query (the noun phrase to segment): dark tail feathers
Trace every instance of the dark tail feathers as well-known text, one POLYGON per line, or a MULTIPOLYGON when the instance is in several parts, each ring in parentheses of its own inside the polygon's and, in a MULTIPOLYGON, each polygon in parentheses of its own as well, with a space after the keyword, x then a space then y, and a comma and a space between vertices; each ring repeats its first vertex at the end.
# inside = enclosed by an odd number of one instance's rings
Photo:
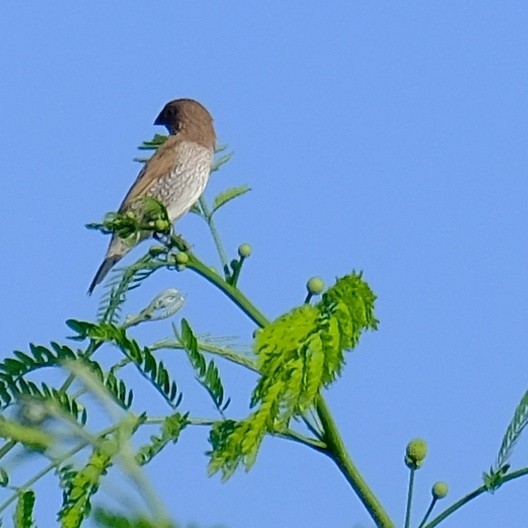
POLYGON ((97 271, 93 280, 90 285, 88 290, 88 294, 91 295, 96 286, 101 283, 110 270, 122 257, 122 255, 114 255, 106 257, 97 271))

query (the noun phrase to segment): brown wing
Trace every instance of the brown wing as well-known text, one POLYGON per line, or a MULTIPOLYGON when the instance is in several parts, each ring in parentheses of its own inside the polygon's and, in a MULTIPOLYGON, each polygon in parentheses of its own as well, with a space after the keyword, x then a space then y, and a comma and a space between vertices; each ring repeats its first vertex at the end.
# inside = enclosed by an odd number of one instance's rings
POLYGON ((151 188, 154 182, 170 173, 177 161, 178 155, 178 146, 182 140, 177 136, 169 136, 169 138, 159 147, 155 153, 146 163, 138 175, 134 183, 125 197, 118 211, 122 212, 136 199, 146 195, 147 191, 151 188))

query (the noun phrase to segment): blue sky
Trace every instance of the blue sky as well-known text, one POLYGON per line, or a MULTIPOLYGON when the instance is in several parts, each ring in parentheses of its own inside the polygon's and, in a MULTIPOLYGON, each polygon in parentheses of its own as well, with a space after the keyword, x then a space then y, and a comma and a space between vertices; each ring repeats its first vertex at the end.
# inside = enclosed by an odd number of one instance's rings
MULTIPOLYGON (((62 341, 68 332, 63 322, 70 317, 93 319, 102 289, 90 298, 84 295, 108 242, 83 226, 116 209, 138 171, 135 146, 159 130, 151 124, 166 101, 179 97, 199 98, 213 113, 220 142, 227 143, 235 158, 210 182, 208 197, 224 188, 247 183, 253 191, 220 214, 219 223, 231 255, 242 241, 254 247, 239 286, 272 318, 303 301, 305 280, 316 274, 329 282, 352 270, 361 270, 378 296, 379 331, 367 335, 349 356, 344 376, 328 391, 328 399, 355 461, 398 523, 402 520, 407 473, 401 461, 406 442, 417 435, 428 439, 431 454, 418 476, 417 512, 425 509, 432 482, 445 479, 451 487, 450 501, 479 486, 481 474, 491 466, 514 408, 528 386, 528 296, 526 227, 528 223, 528 67, 526 63, 528 4, 518 1, 417 2, 277 2, 161 2, 24 3, 5 1, 0 7, 0 69, 3 192, 0 196, 3 250, 0 268, 2 355, 33 342, 62 341)), ((205 434, 192 431, 148 468, 150 478, 163 480, 161 495, 177 520, 233 527, 301 526, 368 527, 368 518, 330 461, 304 448, 276 439, 266 440, 254 469, 223 484, 205 476, 205 434)), ((236 337, 249 345, 253 326, 220 295, 190 273, 164 273, 132 294, 128 311, 138 311, 163 287, 179 287, 188 298, 184 313, 199 333, 236 337)), ((470 504, 443 526, 522 526, 528 515, 525 479, 470 504)), ((186 217, 177 227, 213 263, 214 252, 205 228, 196 217, 186 217)), ((235 399, 234 409, 243 416, 252 380, 225 366, 226 386, 235 399)), ((181 360, 167 357, 182 374, 187 398, 212 414, 181 360)), ((166 320, 135 333, 147 343, 171 333, 166 320)), ((522 439, 511 462, 516 468, 528 464, 527 442, 522 439)), ((59 503, 60 497, 49 494, 39 506, 41 512, 59 503)))

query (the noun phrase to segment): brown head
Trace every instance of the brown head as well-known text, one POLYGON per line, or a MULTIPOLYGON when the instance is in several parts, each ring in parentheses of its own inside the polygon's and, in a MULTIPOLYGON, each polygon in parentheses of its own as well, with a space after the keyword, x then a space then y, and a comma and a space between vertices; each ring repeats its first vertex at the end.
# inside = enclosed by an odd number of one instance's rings
POLYGON ((215 148, 216 137, 213 125, 213 119, 205 107, 197 101, 190 99, 176 99, 166 104, 154 122, 155 125, 161 125, 165 126, 171 135, 184 135, 186 140, 195 142, 208 148, 215 148))

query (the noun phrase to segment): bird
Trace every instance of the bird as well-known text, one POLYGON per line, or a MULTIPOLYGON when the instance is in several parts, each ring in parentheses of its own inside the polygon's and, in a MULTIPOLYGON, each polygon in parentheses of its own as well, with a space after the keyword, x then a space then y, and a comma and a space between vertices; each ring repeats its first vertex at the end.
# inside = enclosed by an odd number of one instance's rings
MULTIPOLYGON (((153 124, 165 126, 169 133, 168 137, 155 153, 144 165, 119 207, 118 213, 137 212, 143 198, 148 197, 156 199, 165 205, 171 223, 176 221, 188 212, 204 191, 209 178, 216 142, 216 136, 212 117, 208 110, 198 101, 186 98, 168 101, 153 124)), ((128 253, 135 244, 127 243, 114 233, 111 239, 105 256, 88 289, 89 296, 98 284, 102 282, 112 267, 128 253)), ((149 235, 141 233, 138 242, 144 239, 149 235)))

